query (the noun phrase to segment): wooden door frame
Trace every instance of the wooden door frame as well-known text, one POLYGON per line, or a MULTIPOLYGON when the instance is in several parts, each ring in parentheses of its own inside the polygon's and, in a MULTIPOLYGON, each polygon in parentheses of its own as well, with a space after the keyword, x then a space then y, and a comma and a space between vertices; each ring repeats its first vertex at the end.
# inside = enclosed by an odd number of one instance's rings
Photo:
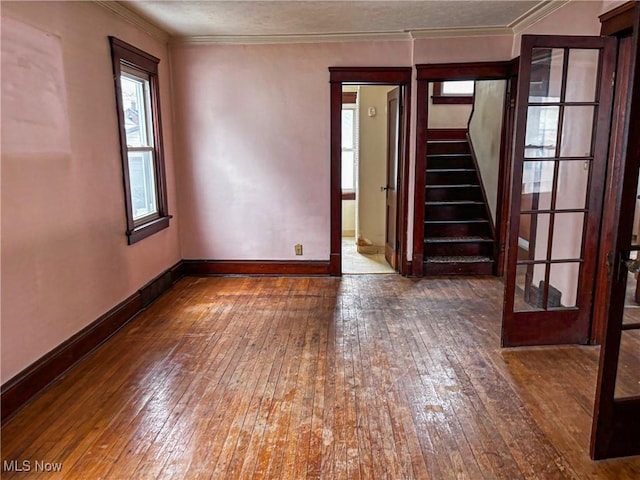
POLYGON ((592 339, 601 342, 598 374, 592 426, 590 454, 593 459, 600 459, 640 454, 640 396, 621 398, 616 398, 615 391, 623 328, 622 322, 625 305, 625 289, 620 287, 613 289, 613 284, 618 283, 621 275, 627 276, 627 270, 616 257, 616 253, 626 247, 627 239, 631 238, 633 219, 621 222, 619 216, 622 211, 635 211, 635 199, 629 195, 624 196, 623 191, 636 192, 638 177, 638 159, 640 155, 640 138, 629 134, 640 129, 640 26, 640 3, 630 2, 600 16, 602 24, 601 35, 617 37, 631 37, 630 53, 631 61, 629 76, 617 79, 616 84, 627 83, 627 93, 625 101, 616 106, 625 111, 613 113, 623 117, 623 122, 614 122, 615 131, 611 132, 615 151, 609 158, 608 173, 609 181, 606 192, 604 211, 605 216, 600 239, 600 251, 596 281, 596 301, 600 302, 594 312, 592 339), (628 83, 632 77, 634 83, 628 83))
POLYGON ((514 125, 508 125, 513 116, 508 114, 511 103, 509 96, 514 93, 517 82, 517 62, 512 61, 461 63, 423 64, 416 65, 417 73, 416 145, 413 244, 412 276, 423 276, 424 268, 424 212, 427 158, 428 102, 428 83, 450 80, 507 80, 501 137, 499 177, 495 231, 497 235, 494 242, 497 252, 494 273, 501 275, 504 269, 505 248, 508 230, 509 207, 511 147, 511 134, 514 125))
POLYGON ((398 180, 397 220, 396 229, 399 245, 397 253, 399 260, 398 265, 400 274, 408 276, 410 268, 407 258, 408 202, 410 115, 412 67, 329 67, 330 79, 330 237, 330 276, 342 276, 341 253, 342 206, 341 171, 341 128, 342 84, 403 86, 403 109, 401 122, 402 152, 398 167, 398 180))

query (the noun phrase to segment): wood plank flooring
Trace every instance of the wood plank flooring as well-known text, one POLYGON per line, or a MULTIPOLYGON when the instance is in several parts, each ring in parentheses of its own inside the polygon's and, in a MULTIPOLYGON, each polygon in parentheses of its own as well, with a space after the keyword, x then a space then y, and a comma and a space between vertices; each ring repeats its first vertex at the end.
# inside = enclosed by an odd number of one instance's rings
MULTIPOLYGON (((494 278, 445 278, 410 280, 393 275, 332 278, 185 278, 140 316, 10 420, 2 429, 2 461, 30 461, 31 472, 2 472, 2 478, 129 479, 175 478, 180 479, 509 479, 640 479, 640 456, 592 463, 588 452, 598 353, 598 347, 499 349, 502 283, 494 278), (35 472, 36 461, 62 463, 60 473, 35 472)), ((625 368, 620 383, 620 391, 638 390, 640 368, 640 335, 625 343, 625 368)))

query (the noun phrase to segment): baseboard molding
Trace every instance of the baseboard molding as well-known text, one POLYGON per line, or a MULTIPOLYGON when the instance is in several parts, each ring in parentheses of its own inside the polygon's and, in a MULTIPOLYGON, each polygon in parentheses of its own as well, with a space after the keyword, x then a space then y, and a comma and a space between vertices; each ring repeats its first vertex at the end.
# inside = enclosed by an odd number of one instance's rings
POLYGON ((269 261, 261 260, 254 261, 246 260, 183 260, 182 273, 185 275, 262 275, 273 275, 328 276, 330 273, 330 262, 326 261, 283 261, 273 260, 269 261))
POLYGON ((457 128, 434 128, 430 129, 427 129, 427 141, 450 140, 466 140, 467 129, 465 128, 455 129, 457 128))
POLYGON ((152 280, 132 295, 19 373, 3 385, 1 391, 1 417, 2 423, 25 405, 47 386, 92 351, 106 341, 167 290, 182 276, 182 261, 178 263, 152 280))

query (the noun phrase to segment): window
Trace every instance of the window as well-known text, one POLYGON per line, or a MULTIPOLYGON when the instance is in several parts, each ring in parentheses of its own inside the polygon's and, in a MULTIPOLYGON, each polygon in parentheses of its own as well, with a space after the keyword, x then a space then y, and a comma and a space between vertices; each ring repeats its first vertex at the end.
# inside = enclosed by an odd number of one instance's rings
POLYGON ((341 187, 344 195, 351 196, 355 193, 356 187, 356 174, 358 150, 357 134, 358 130, 358 123, 357 104, 343 104, 342 109, 342 166, 341 187))
POLYGON ((434 83, 432 99, 434 104, 473 104, 474 86, 475 82, 471 80, 468 81, 450 81, 436 82, 434 83))
POLYGON ((129 245, 135 243, 169 226, 170 217, 167 212, 167 200, 164 169, 158 81, 158 59, 114 37, 110 37, 114 75, 121 149, 127 224, 127 233, 129 245))

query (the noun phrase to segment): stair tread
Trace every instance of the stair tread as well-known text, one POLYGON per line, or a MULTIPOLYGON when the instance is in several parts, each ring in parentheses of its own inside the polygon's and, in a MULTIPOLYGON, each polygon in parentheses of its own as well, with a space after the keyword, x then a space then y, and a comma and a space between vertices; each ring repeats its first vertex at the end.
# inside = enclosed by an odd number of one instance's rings
POLYGON ((488 223, 488 219, 476 218, 471 219, 459 220, 425 220, 424 223, 433 224, 457 224, 480 223, 488 223))
POLYGON ((477 184, 438 184, 436 185, 432 184, 430 185, 426 185, 426 188, 477 188, 481 185, 477 184))
POLYGON ((437 201, 425 201, 425 205, 440 205, 444 206, 457 205, 484 205, 484 201, 468 200, 439 200, 437 201))
POLYGON ((491 258, 486 256, 430 256, 425 259, 425 263, 492 263, 495 261, 491 258))
POLYGON ((447 173, 472 172, 476 172, 475 168, 427 168, 427 173, 433 172, 442 173, 447 173))
POLYGON ((443 236, 441 237, 429 237, 425 239, 425 243, 447 243, 470 242, 487 242, 485 243, 493 242, 492 238, 484 236, 443 236))

